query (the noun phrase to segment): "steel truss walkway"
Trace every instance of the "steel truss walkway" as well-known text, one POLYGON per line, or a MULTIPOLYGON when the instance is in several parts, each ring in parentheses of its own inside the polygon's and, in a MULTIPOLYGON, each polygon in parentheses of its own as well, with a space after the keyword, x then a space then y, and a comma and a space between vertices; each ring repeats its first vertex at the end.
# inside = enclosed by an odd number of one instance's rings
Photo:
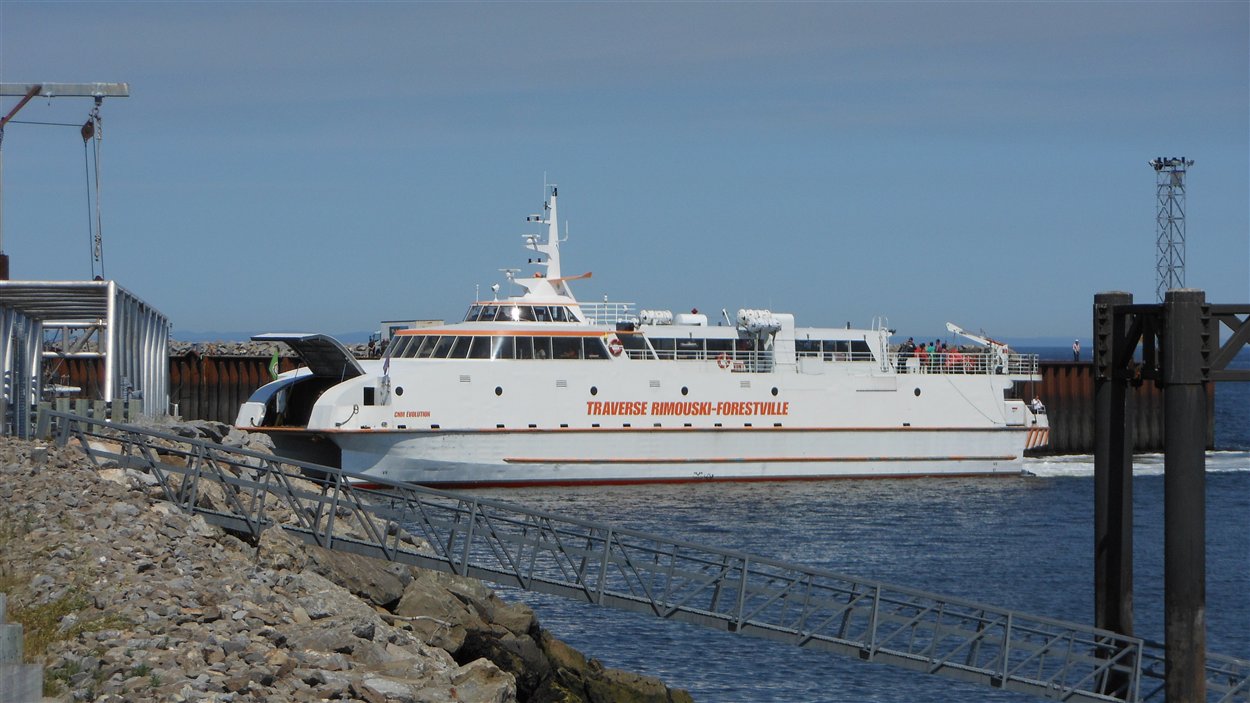
MULTIPOLYGON (((735 552, 526 509, 514 505, 400 483, 388 484, 385 492, 351 487, 348 474, 329 468, 63 413, 47 412, 44 421, 54 423, 59 445, 78 440, 99 468, 109 463, 147 470, 159 480, 168 500, 218 526, 255 537, 268 527, 278 525, 293 536, 316 545, 758 637, 1057 700, 1072 701, 1163 701, 1163 645, 1094 628, 735 552), (231 509, 224 511, 196 506, 209 483, 219 485, 231 509), (289 507, 295 523, 276 524, 274 503, 289 507), (418 550, 401 540, 401 527, 429 543, 418 550)), ((1250 701, 1250 660, 1208 655, 1206 677, 1210 701, 1250 701)))

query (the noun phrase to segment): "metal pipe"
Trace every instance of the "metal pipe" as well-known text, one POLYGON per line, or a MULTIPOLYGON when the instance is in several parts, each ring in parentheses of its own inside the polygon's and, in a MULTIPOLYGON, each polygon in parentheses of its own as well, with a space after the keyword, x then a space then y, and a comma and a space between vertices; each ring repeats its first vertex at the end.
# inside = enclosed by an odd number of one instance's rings
POLYGON ((102 399, 107 403, 112 401, 114 397, 117 360, 115 355, 117 331, 116 326, 117 315, 116 304, 117 293, 115 281, 107 281, 107 303, 105 347, 106 366, 105 373, 104 394, 102 399))

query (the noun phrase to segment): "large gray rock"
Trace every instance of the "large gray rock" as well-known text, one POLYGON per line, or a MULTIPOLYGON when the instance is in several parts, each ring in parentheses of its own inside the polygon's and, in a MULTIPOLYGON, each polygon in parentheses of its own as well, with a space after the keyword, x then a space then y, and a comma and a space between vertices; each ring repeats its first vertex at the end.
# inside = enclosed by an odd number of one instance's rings
POLYGON ((413 580, 406 567, 351 553, 332 551, 310 545, 307 549, 309 560, 307 567, 355 594, 377 605, 388 609, 398 604, 404 594, 406 585, 413 580))
POLYGON ((539 645, 527 635, 517 636, 505 630, 501 632, 489 630, 469 630, 461 647, 455 654, 457 661, 466 663, 482 658, 489 660, 505 672, 513 675, 516 680, 518 696, 527 701, 538 688, 552 673, 551 664, 539 645))
POLYGON ((428 644, 445 649, 454 655, 463 643, 468 629, 486 629, 486 623, 471 607, 444 586, 438 572, 422 571, 407 586, 393 612, 398 616, 409 619, 413 632, 428 644))

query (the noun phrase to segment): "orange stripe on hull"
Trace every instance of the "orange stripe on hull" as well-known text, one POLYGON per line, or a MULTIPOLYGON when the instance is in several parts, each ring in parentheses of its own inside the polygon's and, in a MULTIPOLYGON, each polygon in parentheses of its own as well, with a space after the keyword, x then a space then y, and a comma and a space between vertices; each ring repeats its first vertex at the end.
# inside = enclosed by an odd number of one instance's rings
POLYGON ((707 463, 722 464, 751 463, 847 463, 890 462, 1002 461, 1014 461, 1017 456, 1003 455, 1001 456, 967 457, 952 456, 944 457, 783 457, 661 458, 611 458, 603 459, 581 458, 534 458, 506 457, 503 462, 511 464, 606 464, 610 465, 633 464, 703 464, 707 463))
MULTIPOLYGON (((436 482, 422 485, 443 490, 506 488, 607 486, 647 485, 654 484, 730 483, 783 482, 807 482, 839 480, 886 479, 980 478, 1012 478, 1021 476, 1020 472, 1001 472, 991 473, 970 472, 966 473, 917 473, 882 475, 804 476, 750 477, 688 477, 666 478, 584 480, 532 480, 465 482, 436 482)), ((362 483, 354 485, 361 488, 387 490, 389 486, 362 483)))

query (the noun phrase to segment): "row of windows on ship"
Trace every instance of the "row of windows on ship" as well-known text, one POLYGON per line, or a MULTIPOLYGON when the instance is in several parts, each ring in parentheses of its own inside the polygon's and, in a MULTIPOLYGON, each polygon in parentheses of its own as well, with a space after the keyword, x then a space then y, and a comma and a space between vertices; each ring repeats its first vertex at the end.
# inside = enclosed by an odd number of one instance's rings
MULTIPOLYGON (((629 333, 620 333, 608 340, 601 336, 527 336, 453 335, 401 335, 394 338, 389 352, 393 358, 518 359, 606 359, 624 354, 632 358, 653 359, 719 359, 754 356, 766 350, 758 341, 748 338, 659 338, 629 333)), ((796 354, 801 357, 818 357, 827 360, 872 360, 868 344, 862 340, 795 340, 796 354)))
POLYGON ((567 306, 561 305, 512 305, 475 304, 471 306, 464 319, 465 322, 490 322, 494 321, 511 322, 531 321, 538 322, 578 322, 567 306))

